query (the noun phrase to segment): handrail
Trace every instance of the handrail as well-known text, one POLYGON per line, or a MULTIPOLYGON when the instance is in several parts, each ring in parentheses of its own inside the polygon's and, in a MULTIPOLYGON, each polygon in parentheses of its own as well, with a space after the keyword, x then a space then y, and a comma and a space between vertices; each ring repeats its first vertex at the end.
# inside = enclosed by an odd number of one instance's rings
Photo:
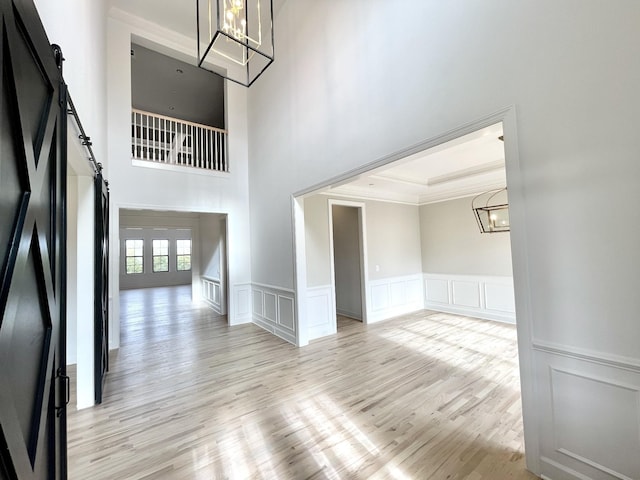
POLYGON ((131 151, 133 160, 153 162, 157 165, 170 165, 182 167, 190 167, 208 171, 229 173, 226 142, 227 131, 222 129, 153 113, 138 109, 132 108, 131 113, 131 151))
POLYGON ((218 132, 224 134, 228 134, 227 130, 214 127, 207 125, 189 121, 151 112, 146 111, 138 109, 132 108, 131 110, 133 113, 137 113, 154 117, 159 119, 163 119, 169 121, 177 121, 182 124, 189 125, 196 127, 218 132))

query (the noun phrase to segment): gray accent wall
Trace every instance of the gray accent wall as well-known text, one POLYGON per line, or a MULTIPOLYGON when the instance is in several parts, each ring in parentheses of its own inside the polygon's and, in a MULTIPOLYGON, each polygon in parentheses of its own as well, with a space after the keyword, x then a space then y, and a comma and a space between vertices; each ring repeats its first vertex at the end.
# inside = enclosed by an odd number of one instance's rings
POLYGON ((224 80, 219 76, 205 70, 138 45, 132 43, 131 70, 132 104, 134 108, 171 117, 224 129, 225 125, 224 94, 224 80))
POLYGON ((512 276, 510 233, 506 232, 481 235, 471 208, 471 197, 419 206, 422 254, 422 271, 428 273, 471 275, 479 275, 512 276))

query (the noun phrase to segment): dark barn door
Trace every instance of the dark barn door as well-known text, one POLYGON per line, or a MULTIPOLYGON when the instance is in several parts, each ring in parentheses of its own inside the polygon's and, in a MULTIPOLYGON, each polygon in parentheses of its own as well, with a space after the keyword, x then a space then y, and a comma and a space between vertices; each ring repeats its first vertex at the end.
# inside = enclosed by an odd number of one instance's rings
POLYGON ((95 317, 94 331, 95 339, 94 352, 95 398, 96 404, 102 403, 104 381, 108 367, 108 246, 109 224, 109 195, 107 183, 104 179, 100 169, 95 178, 95 290, 94 297, 95 317))
POLYGON ((0 121, 0 479, 51 479, 66 478, 66 416, 67 384, 65 375, 66 261, 65 255, 66 139, 66 91, 58 64, 62 64, 59 52, 53 53, 32 0, 0 0, 0 56, 2 65, 0 121))

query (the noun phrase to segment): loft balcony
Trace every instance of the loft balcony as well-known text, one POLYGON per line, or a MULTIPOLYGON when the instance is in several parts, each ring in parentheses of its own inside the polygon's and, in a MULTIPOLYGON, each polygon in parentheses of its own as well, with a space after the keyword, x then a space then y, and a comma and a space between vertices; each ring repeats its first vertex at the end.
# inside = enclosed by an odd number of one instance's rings
POLYGON ((227 131, 222 129, 152 113, 137 109, 132 109, 131 118, 131 152, 133 161, 148 162, 157 166, 171 166, 195 169, 212 172, 229 172, 226 143, 227 139, 227 131))
POLYGON ((132 43, 131 48, 131 157, 134 165, 188 173, 215 175, 228 175, 229 169, 228 141, 225 120, 225 91, 222 77, 157 51, 132 43))

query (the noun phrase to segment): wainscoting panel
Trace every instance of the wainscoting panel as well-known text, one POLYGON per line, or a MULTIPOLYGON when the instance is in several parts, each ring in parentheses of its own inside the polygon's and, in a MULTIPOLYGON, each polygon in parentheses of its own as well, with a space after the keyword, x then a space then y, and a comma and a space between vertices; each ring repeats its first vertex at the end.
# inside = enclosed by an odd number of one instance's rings
POLYGON ((369 287, 371 294, 371 307, 373 311, 382 310, 389 307, 390 299, 389 284, 385 282, 377 284, 370 283, 369 287))
POLYGON ((288 296, 278 295, 278 310, 279 314, 277 322, 280 326, 289 330, 292 332, 295 332, 295 321, 294 302, 292 297, 288 296))
POLYGON ((230 325, 251 322, 251 284, 237 284, 232 287, 232 294, 235 299, 235 318, 230 318, 230 325))
POLYGON ((424 305, 424 301, 422 287, 422 276, 421 274, 407 276, 390 278, 378 280, 370 281, 368 285, 371 309, 368 313, 367 318, 367 323, 372 323, 401 315, 423 309, 424 305))
POLYGON ((599 359, 597 353, 590 354, 591 360, 575 357, 570 349, 556 348, 558 354, 540 349, 534 345, 540 387, 538 402, 542 424, 540 445, 546 446, 541 455, 543 474, 549 478, 636 480, 640 478, 640 372, 633 363, 621 368, 607 364, 608 358, 599 359))
POLYGON ((277 296, 271 293, 265 292, 264 295, 264 314, 265 318, 272 322, 277 323, 277 296))
POLYGON ((513 291, 513 286, 512 282, 504 283, 492 283, 488 281, 484 283, 484 296, 485 308, 490 311, 509 313, 515 312, 515 301, 513 291))
POLYGON ((336 319, 332 312, 332 294, 331 285, 322 286, 307 288, 307 312, 308 334, 309 340, 316 339, 336 332, 336 319))
POLYGON ((252 311, 254 315, 264 316, 264 310, 263 306, 264 302, 264 293, 262 290, 252 289, 253 307, 252 311))
POLYGON ((393 282, 389 284, 390 296, 390 305, 393 307, 397 307, 401 306, 404 302, 405 293, 404 282, 399 281, 397 282, 393 282))
POLYGON ((426 292, 426 302, 431 304, 434 303, 447 305, 451 303, 449 292, 449 282, 445 279, 429 277, 425 278, 426 292))
POLYGON ((460 314, 480 318, 515 323, 515 307, 513 281, 511 277, 502 277, 434 274, 426 273, 424 277, 425 301, 424 309, 460 314))
POLYGON ((295 293, 291 290, 274 286, 254 283, 251 287, 252 293, 252 313, 253 323, 293 344, 296 344, 295 309, 295 293))
POLYGON ((452 280, 453 305, 461 307, 468 307, 476 309, 481 309, 480 297, 481 299, 480 292, 481 287, 479 282, 471 281, 452 280))
POLYGON ((202 293, 202 298, 217 314, 222 314, 222 302, 221 304, 222 297, 220 280, 209 277, 203 276, 201 277, 202 293))

